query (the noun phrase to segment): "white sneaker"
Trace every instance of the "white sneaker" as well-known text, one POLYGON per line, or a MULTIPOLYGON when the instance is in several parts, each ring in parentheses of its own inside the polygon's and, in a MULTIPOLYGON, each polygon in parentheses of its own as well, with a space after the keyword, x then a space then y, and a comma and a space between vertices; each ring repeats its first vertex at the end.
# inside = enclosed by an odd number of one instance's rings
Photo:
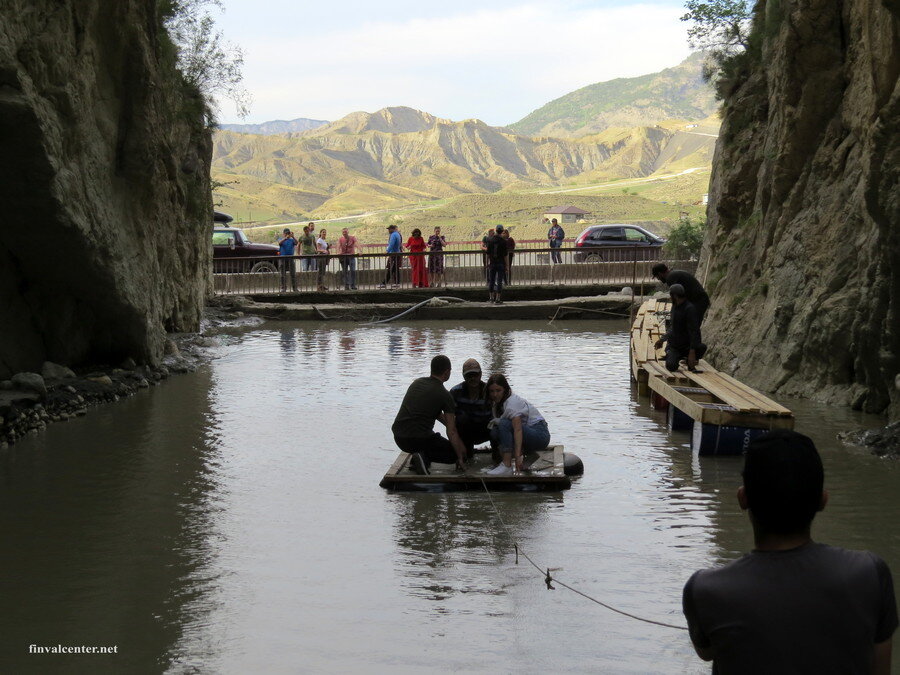
POLYGON ((513 466, 507 466, 501 462, 500 464, 493 468, 485 471, 486 475, 495 476, 512 476, 514 472, 513 466))

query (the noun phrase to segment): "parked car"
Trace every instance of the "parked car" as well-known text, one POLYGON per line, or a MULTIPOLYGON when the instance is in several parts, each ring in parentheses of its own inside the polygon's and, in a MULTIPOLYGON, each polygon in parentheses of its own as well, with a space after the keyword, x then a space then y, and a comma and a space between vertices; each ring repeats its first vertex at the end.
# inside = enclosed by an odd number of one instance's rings
POLYGON ((214 212, 214 226, 212 235, 213 253, 213 273, 253 272, 277 272, 277 260, 259 260, 259 258, 273 258, 279 254, 279 247, 275 245, 252 243, 242 230, 227 225, 233 220, 231 216, 220 212, 214 212), (257 258, 257 260, 249 259, 245 258, 257 258))
POLYGON ((626 260, 634 259, 635 248, 639 260, 651 260, 660 258, 665 239, 638 226, 626 224, 595 225, 586 229, 579 235, 574 244, 576 250, 573 256, 574 262, 592 262, 626 260))

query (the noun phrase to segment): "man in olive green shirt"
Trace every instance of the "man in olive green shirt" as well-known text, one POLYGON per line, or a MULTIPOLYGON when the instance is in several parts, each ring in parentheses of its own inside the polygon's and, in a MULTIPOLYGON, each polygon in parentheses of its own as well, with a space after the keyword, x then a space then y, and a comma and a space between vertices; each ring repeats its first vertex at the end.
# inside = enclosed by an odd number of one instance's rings
POLYGON ((443 385, 451 375, 451 364, 448 357, 440 355, 432 359, 430 376, 416 379, 408 388, 392 426, 395 442, 402 451, 413 454, 411 465, 416 472, 428 474, 428 468, 432 462, 455 464, 460 468, 465 468, 466 450, 457 432, 455 421, 455 401, 443 385), (445 425, 448 439, 433 431, 434 421, 440 421, 445 425))
POLYGON ((303 234, 299 240, 301 248, 301 271, 313 271, 317 269, 316 250, 315 226, 313 222, 308 225, 303 228, 303 234))

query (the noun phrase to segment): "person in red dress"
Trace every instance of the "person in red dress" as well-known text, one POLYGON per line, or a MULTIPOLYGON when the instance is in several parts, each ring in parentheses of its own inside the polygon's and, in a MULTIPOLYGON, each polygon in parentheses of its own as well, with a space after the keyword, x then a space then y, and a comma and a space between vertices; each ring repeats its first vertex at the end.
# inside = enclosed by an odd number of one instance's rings
MULTIPOLYGON (((428 287, 428 283, 427 274, 425 266, 425 257, 421 255, 410 256, 410 261, 413 286, 423 288, 428 287)), ((426 243, 421 234, 420 229, 416 228, 413 231, 405 246, 411 253, 420 253, 425 251, 427 247, 426 243)))

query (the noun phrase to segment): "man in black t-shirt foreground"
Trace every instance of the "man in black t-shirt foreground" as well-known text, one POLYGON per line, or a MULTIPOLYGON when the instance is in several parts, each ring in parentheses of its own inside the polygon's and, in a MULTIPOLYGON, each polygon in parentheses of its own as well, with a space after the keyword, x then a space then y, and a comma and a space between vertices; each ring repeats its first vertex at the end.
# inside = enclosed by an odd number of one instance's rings
POLYGON ((701 659, 714 661, 713 673, 820 674, 871 673, 889 675, 891 666, 891 641, 898 622, 891 572, 883 560, 870 552, 843 549, 813 542, 809 533, 814 514, 824 509, 828 499, 821 460, 811 439, 793 431, 779 430, 763 435, 749 444, 744 465, 743 482, 736 495, 742 509, 748 510, 756 544, 752 552, 723 567, 698 571, 688 581, 683 592, 683 607, 694 647, 701 659))
POLYGON ((704 288, 696 278, 688 272, 680 270, 670 270, 666 264, 658 263, 652 267, 652 276, 670 287, 675 284, 681 285, 684 289, 687 300, 691 302, 697 310, 701 324, 710 306, 710 299, 704 288))
POLYGON ((466 450, 457 432, 455 421, 455 401, 444 386, 451 374, 451 363, 448 357, 440 354, 431 360, 430 376, 415 379, 408 388, 392 426, 395 442, 402 451, 413 454, 411 465, 416 472, 426 474, 431 463, 435 462, 451 464, 456 463, 460 469, 465 467, 466 450), (444 438, 433 430, 435 420, 445 424, 448 438, 444 438))

